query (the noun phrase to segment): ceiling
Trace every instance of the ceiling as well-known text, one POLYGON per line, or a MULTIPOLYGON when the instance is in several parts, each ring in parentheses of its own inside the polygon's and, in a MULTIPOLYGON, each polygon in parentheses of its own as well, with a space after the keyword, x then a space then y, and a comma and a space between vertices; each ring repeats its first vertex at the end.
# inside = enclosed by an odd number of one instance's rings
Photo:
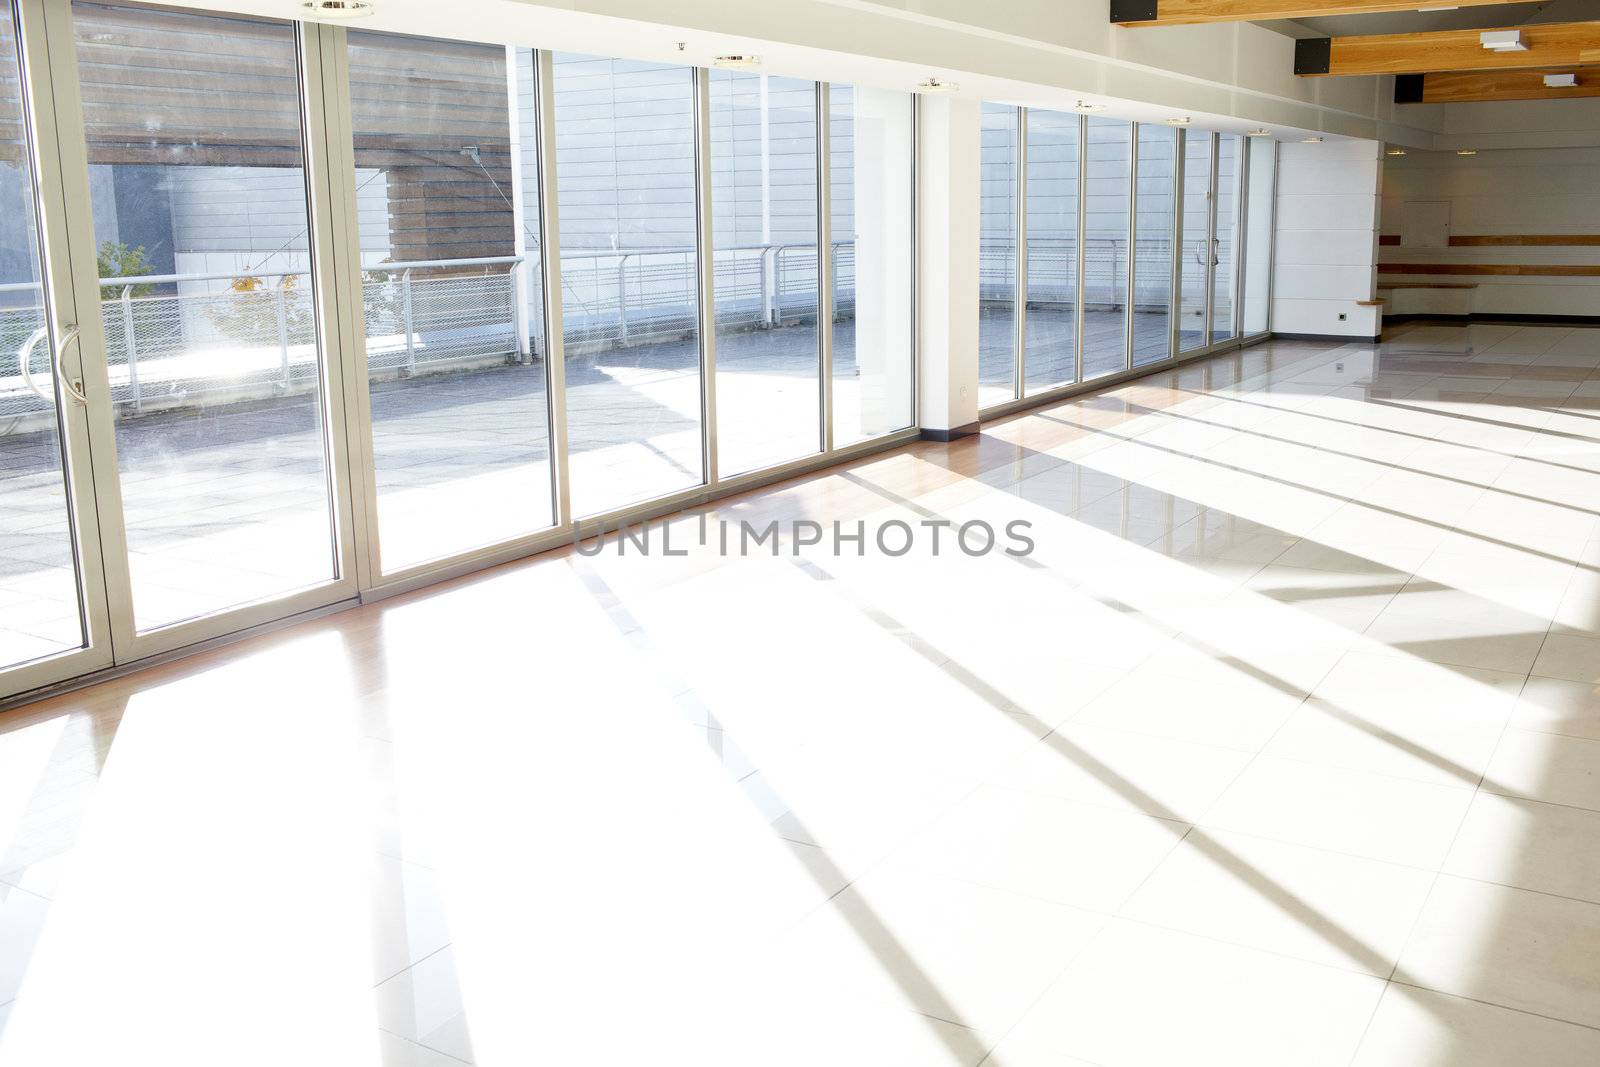
MULTIPOLYGON (((1543 3, 1500 4, 1443 11, 1416 11, 1264 21, 1259 25, 1295 38, 1327 37, 1429 32, 1448 30, 1510 27, 1539 23, 1558 23, 1600 20, 1600 0, 1549 0, 1543 3)), ((1440 6, 1448 5, 1449 0, 1432 0, 1440 6)), ((1431 6, 1428 0, 1419 0, 1420 6, 1431 6)))

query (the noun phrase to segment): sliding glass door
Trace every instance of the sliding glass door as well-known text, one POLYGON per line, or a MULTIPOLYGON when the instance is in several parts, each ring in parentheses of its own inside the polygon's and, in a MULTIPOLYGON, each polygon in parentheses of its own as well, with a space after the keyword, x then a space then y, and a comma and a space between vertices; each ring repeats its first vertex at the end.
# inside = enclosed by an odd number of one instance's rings
POLYGON ((549 528, 555 524, 543 307, 538 176, 534 147, 535 75, 532 50, 353 30, 348 35, 355 203, 358 222, 368 405, 379 568, 388 573, 549 528))
POLYGON ((1267 285, 1270 275, 1274 142, 1266 139, 1060 112, 984 104, 980 114, 979 410, 988 410, 1044 392, 1161 364, 1173 358, 1203 353, 1267 331, 1267 285))
POLYGON ((905 93, 732 72, 107 0, 0 0, 0 352, 0 698, 304 612, 567 543, 580 531, 797 473, 839 455, 911 438, 915 421, 915 98, 905 93))
POLYGON ((96 385, 87 384, 74 281, 59 250, 65 240, 65 209, 53 96, 45 64, 32 62, 45 45, 45 11, 41 3, 25 0, 0 6, 0 171, 0 338, 0 547, 0 695, 48 684, 110 664, 112 656, 99 544, 88 427, 88 398, 96 385), (24 43, 31 59, 26 74, 20 62, 24 43))

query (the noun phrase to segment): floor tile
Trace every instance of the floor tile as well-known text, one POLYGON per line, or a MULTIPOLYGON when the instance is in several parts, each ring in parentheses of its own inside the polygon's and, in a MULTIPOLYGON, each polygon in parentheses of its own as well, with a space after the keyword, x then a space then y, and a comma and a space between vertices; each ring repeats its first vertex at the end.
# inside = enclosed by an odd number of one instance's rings
POLYGON ((1600 685, 1548 678, 1530 677, 1522 690, 1512 716, 1511 724, 1518 729, 1600 740, 1600 685))
POLYGON ((1514 1064, 1537 1064, 1541 1067, 1586 1067, 1600 1061, 1600 1031, 1485 1003, 1393 983, 1386 990, 1351 1067, 1503 1067, 1514 1064))
POLYGON ((795 977, 882 1004, 886 1010, 907 1007, 945 1021, 996 1034, 1007 1031, 1105 922, 1104 916, 1039 899, 958 880, 891 868, 868 874, 800 923, 776 950, 779 966, 795 977))
POLYGON ((1268 680, 1243 673, 1207 681, 1137 670, 1105 691, 1068 721, 1076 725, 1109 727, 1152 734, 1176 740, 1255 751, 1277 730, 1304 697, 1294 686, 1285 691, 1268 680))
POLYGON ((1547 638, 1532 668, 1532 674, 1542 677, 1565 679, 1600 685, 1600 638, 1581 637, 1568 634, 1552 633, 1547 638))
POLYGON ((1534 733, 1513 729, 1505 732, 1486 771, 1484 788, 1491 792, 1600 811, 1600 741, 1561 735, 1534 733))
POLYGON ((1174 846, 1187 828, 1186 824, 1035 793, 986 786, 979 789, 888 859, 896 867, 944 875, 1086 909, 1110 912, 1122 903, 1174 846))
POLYGON ((1194 820, 1213 802, 1249 761, 1249 754, 1233 749, 1197 744, 1123 730, 1066 724, 990 775, 993 784, 1179 820, 1194 820))
POLYGON ((1472 795, 1471 789, 1442 786, 1366 772, 1323 767, 1299 761, 1263 756, 1254 761, 1200 821, 1207 828, 1244 833, 1390 862, 1435 869, 1442 861, 1472 795))
POLYGON ((1600 905, 1454 877, 1441 874, 1401 957, 1395 979, 1426 988, 1594 1027, 1600 1021, 1600 905))
POLYGON ((1600 812, 1505 797, 1481 791, 1475 796, 1443 869, 1459 876, 1600 903, 1600 812))
POLYGON ((1381 980, 1129 921, 1115 921, 1102 932, 995 1051, 999 1063, 1039 1064, 1059 1062, 1048 1055, 1074 1056, 1108 1067, 1169 1067, 1173 1064, 1260 1067, 1339 1065, 1349 1062, 1383 987, 1381 980))
POLYGON ((1120 911, 1123 916, 1220 940, 1387 978, 1432 882, 1431 872, 1237 834, 1196 829, 1156 870, 1120 911))

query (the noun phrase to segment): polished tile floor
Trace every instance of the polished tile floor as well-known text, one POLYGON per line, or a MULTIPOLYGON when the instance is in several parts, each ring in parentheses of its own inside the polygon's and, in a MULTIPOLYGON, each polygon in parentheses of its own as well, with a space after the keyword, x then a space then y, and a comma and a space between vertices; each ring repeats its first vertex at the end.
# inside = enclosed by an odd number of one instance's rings
POLYGON ((673 551, 565 551, 323 619, 0 716, 0 1064, 28 1065, 852 1064, 877 1065, 1585 1065, 1600 1059, 1600 330, 1511 326, 1400 328, 1382 346, 1273 342, 995 423, 977 437, 899 450, 723 503, 704 523, 806 519, 864 524, 867 540, 725 556, 699 544, 700 516, 672 523, 673 551), (1035 550, 967 555, 940 524, 1021 522, 1035 550))

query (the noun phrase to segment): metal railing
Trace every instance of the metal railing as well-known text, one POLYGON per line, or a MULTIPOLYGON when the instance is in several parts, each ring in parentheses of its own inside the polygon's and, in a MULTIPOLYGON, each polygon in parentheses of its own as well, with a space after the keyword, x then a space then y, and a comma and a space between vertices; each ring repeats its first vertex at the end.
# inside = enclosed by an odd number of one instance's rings
MULTIPOLYGON (((101 279, 107 367, 118 414, 310 390, 319 376, 314 310, 308 271, 290 270, 149 275, 101 279)), ((369 374, 377 379, 541 358, 544 348, 536 306, 537 270, 533 257, 503 256, 386 263, 363 268, 363 292, 369 374)), ((576 356, 616 347, 671 342, 694 330, 696 298, 693 248, 576 251, 562 257, 566 350, 576 356)), ((816 315, 816 244, 770 244, 718 249, 715 256, 718 326, 755 329, 786 325, 816 315)), ((44 325, 38 283, 0 284, 0 434, 36 426, 54 410, 42 345, 23 368, 19 361, 26 341, 44 325)), ((836 313, 853 311, 853 244, 835 242, 836 313)))
MULTIPOLYGON (((1030 237, 1028 243, 1028 300, 1031 305, 1070 304, 1075 300, 1077 287, 1076 241, 1072 238, 1030 237)), ((1127 302, 1127 239, 1118 237, 1087 237, 1084 243, 1084 300, 1087 308, 1119 308, 1127 302)), ((1163 237, 1138 239, 1135 248, 1134 304, 1139 307, 1165 305, 1170 297, 1171 240, 1163 237)), ((1008 301, 1014 296, 1016 244, 1008 239, 996 241, 985 238, 980 247, 980 298, 986 301, 1008 301)))
MULTIPOLYGON (((102 278, 107 365, 118 414, 302 392, 313 388, 319 375, 313 300, 307 270, 282 270, 102 278)), ((363 269, 368 374, 379 379, 540 359, 544 349, 537 307, 538 265, 533 257, 503 256, 377 264, 363 269)), ((696 325, 695 252, 691 246, 643 249, 575 250, 562 256, 564 339, 568 357, 578 358, 615 348, 673 342, 692 335, 696 325)), ((720 329, 769 329, 817 318, 817 260, 815 243, 774 243, 718 248, 715 253, 716 319, 720 329)), ((19 366, 19 351, 44 322, 37 283, 0 285, 0 433, 29 427, 54 409, 43 344, 36 347, 28 368, 19 366)), ((1029 302, 1038 305, 1072 302, 1077 285, 1075 240, 1033 237, 1029 244, 1029 302)), ((1085 242, 1084 286, 1086 306, 1119 307, 1126 302, 1126 240, 1092 237, 1085 242)), ((1167 302, 1170 242, 1154 239, 1137 242, 1135 306, 1167 302)), ((980 293, 984 300, 1004 299, 1014 285, 1014 246, 984 241, 980 258, 980 293)), ((854 242, 834 242, 836 316, 854 311, 854 242)))

